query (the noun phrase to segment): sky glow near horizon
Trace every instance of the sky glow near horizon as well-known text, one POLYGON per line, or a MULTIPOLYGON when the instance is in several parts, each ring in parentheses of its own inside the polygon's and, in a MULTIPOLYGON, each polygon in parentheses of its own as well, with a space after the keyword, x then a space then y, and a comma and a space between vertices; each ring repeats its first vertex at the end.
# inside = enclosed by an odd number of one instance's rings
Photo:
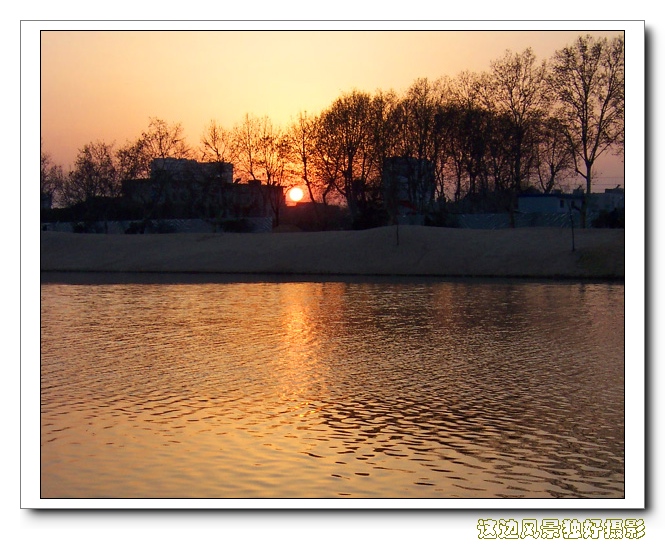
MULTIPOLYGON (((40 34, 40 118, 43 150, 67 171, 72 167, 78 151, 86 144, 98 140, 120 147, 140 136, 153 116, 171 123, 181 123, 189 146, 197 150, 206 125, 212 120, 229 130, 247 114, 268 117, 283 129, 302 111, 317 115, 343 93, 356 89, 372 93, 378 90, 402 93, 418 78, 454 77, 463 71, 483 72, 508 50, 518 53, 531 46, 538 60, 545 60, 583 34, 615 36, 622 31, 582 30, 443 30, 248 30, 205 31, 201 30, 43 30, 40 34)), ((598 163, 600 174, 613 184, 623 181, 623 165, 617 157, 607 156, 598 163)))

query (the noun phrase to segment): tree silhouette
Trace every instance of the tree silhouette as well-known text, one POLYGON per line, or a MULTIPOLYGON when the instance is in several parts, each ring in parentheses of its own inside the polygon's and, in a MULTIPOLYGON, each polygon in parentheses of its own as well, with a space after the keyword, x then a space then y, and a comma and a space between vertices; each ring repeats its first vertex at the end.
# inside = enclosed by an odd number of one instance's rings
MULTIPOLYGON (((538 61, 530 47, 519 53, 508 51, 491 62, 489 71, 478 74, 465 71, 453 78, 418 78, 402 93, 378 90, 371 94, 357 89, 342 93, 318 114, 302 113, 284 130, 269 119, 248 114, 228 132, 213 119, 205 128, 195 155, 205 162, 231 162, 237 174, 248 180, 259 180, 274 190, 302 181, 317 212, 326 211, 318 204, 345 203, 355 227, 365 227, 387 222, 390 208, 394 217, 397 207, 386 202, 384 169, 390 165, 392 178, 398 163, 401 178, 408 181, 409 200, 421 214, 446 209, 453 211, 508 211, 513 221, 517 194, 528 190, 548 193, 557 188, 563 175, 573 174, 585 177, 587 194, 591 193, 595 161, 607 151, 622 152, 624 137, 624 37, 596 38, 587 35, 555 53, 550 61, 538 61), (427 178, 401 173, 407 167, 427 171, 427 178), (391 165, 389 158, 404 159, 391 165), (432 193, 430 172, 434 174, 432 193)), ((71 177, 60 178, 48 155, 42 155, 42 191, 48 193, 60 186, 60 202, 71 204, 92 195, 117 196, 117 185, 104 187, 101 181, 153 178, 151 194, 160 197, 159 186, 169 185, 168 174, 152 171, 155 159, 192 159, 194 153, 186 143, 182 126, 151 117, 146 131, 113 154, 111 145, 87 144, 71 177), (88 165, 109 173, 112 165, 116 176, 95 178, 88 165)), ((281 203, 278 194, 261 190, 262 200, 268 200, 277 220, 281 203)), ((211 207, 206 207, 206 215, 212 216, 211 207)), ((188 163, 177 164, 188 171, 188 163)), ((222 198, 218 209, 225 210, 222 198)))
POLYGON ((575 171, 585 179, 587 196, 591 193, 594 164, 601 155, 613 148, 621 150, 624 138, 624 89, 625 81, 624 40, 621 35, 610 40, 604 37, 598 38, 586 35, 578 38, 573 44, 555 52, 548 81, 557 103, 556 115, 563 123, 569 147, 573 157, 575 171))
POLYGON ((573 156, 567 141, 563 124, 557 118, 551 117, 542 123, 538 133, 538 138, 536 154, 536 171, 541 189, 546 194, 555 189, 559 176, 568 173, 573 167, 573 156))
POLYGON ((533 167, 535 154, 534 147, 536 140, 535 133, 541 120, 547 111, 546 66, 545 62, 538 63, 531 48, 527 48, 521 53, 506 51, 504 55, 491 63, 491 71, 484 76, 481 87, 481 95, 487 109, 501 117, 505 117, 507 124, 501 125, 504 130, 503 137, 507 144, 510 157, 510 189, 513 196, 509 203, 509 210, 512 226, 514 226, 514 197, 525 189, 528 185, 533 167))
POLYGON ((112 145, 99 141, 86 144, 78 153, 74 168, 68 175, 63 192, 63 202, 69 206, 99 197, 112 197, 120 195, 120 188, 118 174, 115 164, 112 145))
POLYGON ((234 163, 236 160, 236 152, 232 134, 212 119, 205 129, 201 137, 200 145, 201 159, 205 162, 227 162, 234 163))
POLYGON ((54 163, 50 154, 42 150, 40 152, 40 193, 43 199, 47 199, 50 205, 62 203, 62 195, 66 181, 62 167, 54 163))

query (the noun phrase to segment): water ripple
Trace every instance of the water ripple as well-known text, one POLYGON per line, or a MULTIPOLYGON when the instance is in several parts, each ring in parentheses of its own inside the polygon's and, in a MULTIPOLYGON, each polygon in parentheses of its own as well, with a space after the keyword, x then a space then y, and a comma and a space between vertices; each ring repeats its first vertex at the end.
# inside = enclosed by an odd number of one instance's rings
POLYGON ((42 484, 44 497, 623 497, 623 285, 480 283, 304 283, 131 285, 87 285, 47 284, 42 287, 42 484))

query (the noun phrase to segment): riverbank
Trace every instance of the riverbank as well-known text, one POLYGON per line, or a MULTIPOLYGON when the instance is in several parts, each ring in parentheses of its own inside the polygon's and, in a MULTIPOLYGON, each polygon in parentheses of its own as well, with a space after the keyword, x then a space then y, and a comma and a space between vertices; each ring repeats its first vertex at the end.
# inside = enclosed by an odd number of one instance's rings
POLYGON ((240 234, 233 233, 189 234, 104 235, 42 232, 40 258, 41 272, 208 273, 243 274, 448 276, 555 278, 597 278, 623 280, 625 268, 624 230, 588 229, 575 231, 575 251, 572 252, 571 229, 547 228, 504 229, 496 231, 408 226, 400 226, 358 231, 240 234))

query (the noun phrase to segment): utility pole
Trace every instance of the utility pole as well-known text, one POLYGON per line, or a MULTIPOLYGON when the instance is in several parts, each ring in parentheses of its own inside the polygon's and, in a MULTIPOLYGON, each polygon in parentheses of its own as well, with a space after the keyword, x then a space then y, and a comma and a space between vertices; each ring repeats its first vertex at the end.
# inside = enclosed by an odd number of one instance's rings
POLYGON ((572 250, 574 253, 575 249, 575 244, 574 225, 574 219, 573 214, 572 212, 573 208, 578 209, 572 205, 570 201, 568 203, 569 215, 571 224, 572 244, 572 250))

